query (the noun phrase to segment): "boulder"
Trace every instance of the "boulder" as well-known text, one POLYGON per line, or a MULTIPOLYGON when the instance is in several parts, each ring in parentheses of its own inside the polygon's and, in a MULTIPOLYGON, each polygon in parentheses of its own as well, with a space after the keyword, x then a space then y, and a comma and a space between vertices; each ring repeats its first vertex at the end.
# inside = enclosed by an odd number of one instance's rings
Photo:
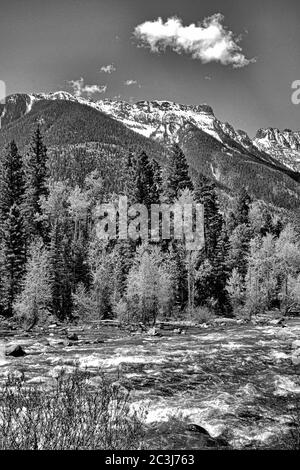
POLYGON ((206 436, 211 437, 208 431, 204 428, 203 427, 196 424, 189 424, 187 427, 187 431, 199 434, 206 435, 206 436))
POLYGON ((154 327, 153 328, 149 328, 148 332, 147 330, 147 335, 152 336, 158 336, 159 334, 158 330, 154 327))
POLYGON ((174 334, 181 334, 182 332, 181 328, 175 328, 173 331, 174 334))
POLYGON ((191 435, 193 435, 199 437, 199 442, 201 443, 201 447, 206 448, 226 448, 230 447, 228 442, 223 436, 213 437, 212 437, 206 429, 196 424, 191 424, 187 426, 187 432, 191 435))
POLYGON ((275 326, 281 326, 285 325, 285 319, 282 317, 278 319, 273 319, 269 321, 269 324, 275 326))
POLYGON ((300 364, 300 348, 298 349, 297 349, 293 352, 292 357, 292 361, 295 366, 299 366, 300 364))
POLYGON ((11 345, 6 348, 5 355, 8 356, 17 357, 21 357, 26 355, 26 353, 20 345, 11 345))
POLYGON ((69 333, 67 336, 68 340, 73 341, 78 341, 78 339, 79 339, 77 334, 75 333, 69 333))

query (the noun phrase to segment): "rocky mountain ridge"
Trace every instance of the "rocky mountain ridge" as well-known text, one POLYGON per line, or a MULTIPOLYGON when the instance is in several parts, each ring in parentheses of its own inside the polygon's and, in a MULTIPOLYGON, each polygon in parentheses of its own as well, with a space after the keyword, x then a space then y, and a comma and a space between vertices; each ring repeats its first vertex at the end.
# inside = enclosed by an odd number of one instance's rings
POLYGON ((29 113, 35 103, 42 101, 62 100, 76 102, 89 106, 110 116, 123 124, 131 130, 155 141, 166 144, 174 142, 178 142, 180 133, 186 126, 191 125, 203 131, 231 149, 236 146, 245 151, 257 155, 263 160, 275 162, 292 170, 300 172, 300 131, 293 132, 287 129, 283 131, 271 128, 265 129, 259 129, 253 141, 244 130, 236 130, 227 122, 223 123, 215 115, 212 108, 208 104, 194 105, 180 104, 168 101, 139 101, 135 103, 129 103, 124 101, 104 100, 94 101, 73 95, 64 91, 50 93, 22 94, 9 95, 4 105, 0 105, 0 127, 3 127, 29 113))

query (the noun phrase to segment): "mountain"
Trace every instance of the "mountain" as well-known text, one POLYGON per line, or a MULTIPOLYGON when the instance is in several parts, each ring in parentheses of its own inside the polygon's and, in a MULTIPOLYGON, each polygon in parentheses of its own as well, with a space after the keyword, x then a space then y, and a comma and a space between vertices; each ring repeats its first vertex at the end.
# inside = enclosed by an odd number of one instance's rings
POLYGON ((290 131, 260 130, 253 142, 244 130, 236 130, 228 123, 224 123, 217 119, 211 107, 205 104, 199 105, 184 105, 166 101, 140 101, 136 103, 128 103, 121 101, 102 100, 96 102, 72 95, 66 92, 57 92, 46 94, 18 94, 8 97, 5 104, 0 106, 1 125, 0 136, 0 149, 14 137, 21 149, 26 148, 37 122, 41 124, 45 139, 51 155, 55 154, 56 167, 59 175, 62 167, 62 158, 69 178, 72 174, 72 167, 78 159, 85 160, 84 171, 92 170, 95 165, 101 166, 102 162, 111 159, 118 160, 130 150, 144 151, 164 164, 169 145, 176 142, 183 148, 193 173, 201 172, 213 178, 219 187, 230 193, 234 193, 241 187, 246 187, 254 198, 260 199, 279 207, 298 209, 300 205, 300 175, 297 171, 297 154, 299 134, 290 131))
POLYGON ((46 146, 52 147, 81 144, 92 142, 100 142, 104 145, 126 149, 135 148, 147 151, 152 158, 165 152, 160 144, 134 132, 118 121, 90 105, 85 99, 81 102, 68 93, 60 92, 47 95, 42 94, 30 95, 19 94, 8 97, 5 104, 0 107, 1 122, 0 139, 0 148, 5 146, 10 140, 15 139, 18 145, 22 149, 27 147, 37 123, 41 124, 46 146))
POLYGON ((300 131, 293 131, 289 129, 286 129, 282 131, 276 128, 268 128, 266 129, 259 129, 254 140, 254 145, 258 147, 262 151, 266 152, 274 158, 281 162, 292 170, 300 172, 300 131))
POLYGON ((236 130, 228 123, 224 123, 217 119, 211 107, 207 105, 184 105, 166 101, 141 101, 134 104, 117 101, 104 100, 97 102, 96 106, 128 127, 138 133, 146 136, 164 145, 176 142, 182 147, 192 169, 196 172, 201 172, 215 179, 218 185, 228 191, 234 192, 244 186, 254 197, 262 199, 277 206, 289 208, 298 208, 300 204, 300 174, 296 173, 297 167, 286 165, 282 155, 277 154, 251 140, 247 133, 241 130, 236 130))

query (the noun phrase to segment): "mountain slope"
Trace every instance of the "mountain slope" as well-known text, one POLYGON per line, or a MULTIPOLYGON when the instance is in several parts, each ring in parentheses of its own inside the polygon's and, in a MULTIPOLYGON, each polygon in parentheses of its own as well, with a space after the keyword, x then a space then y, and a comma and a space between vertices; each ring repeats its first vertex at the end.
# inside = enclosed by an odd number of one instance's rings
MULTIPOLYGON (((125 149, 136 148, 144 149, 153 157, 162 152, 161 146, 157 143, 131 131, 126 126, 103 113, 98 111, 87 105, 65 100, 43 100, 35 102, 31 107, 29 111, 21 117, 12 120, 3 127, 0 132, 0 147, 2 147, 14 138, 21 149, 25 147, 29 144, 31 136, 37 124, 41 124, 46 145, 50 147, 55 146, 73 144, 79 144, 89 142, 101 142, 111 146, 117 146, 125 149)), ((18 116, 20 112, 18 109, 14 116, 18 116)))
POLYGON ((254 140, 254 145, 261 150, 270 154, 276 160, 281 162, 292 170, 300 172, 300 131, 294 132, 288 129, 281 131, 275 128, 269 128, 267 129, 259 129, 254 140))
MULTIPOLYGON (((201 172, 213 178, 219 186, 230 192, 235 192, 241 187, 246 187, 252 196, 281 207, 296 209, 300 207, 300 175, 284 164, 271 146, 262 145, 262 137, 260 133, 254 142, 246 133, 218 120, 208 105, 189 106, 165 101, 141 101, 135 104, 107 100, 95 102, 75 97, 65 92, 58 92, 48 94, 20 95, 12 95, 0 109, 2 127, 0 131, 0 149, 14 137, 21 150, 26 148, 37 123, 41 124, 46 144, 55 163, 55 173, 59 178, 63 174, 72 180, 75 166, 77 174, 85 175, 96 167, 100 168, 103 163, 114 160, 118 162, 129 150, 146 151, 150 157, 155 158, 163 164, 170 144, 176 141, 182 147, 190 164, 192 172, 201 172)), ((121 166, 116 163, 110 173, 116 179, 121 166)))
POLYGON ((296 176, 292 174, 294 178, 290 177, 287 171, 277 167, 273 164, 262 161, 257 157, 236 151, 237 152, 230 151, 219 142, 211 136, 192 126, 188 126, 181 132, 180 139, 180 143, 192 169, 196 172, 200 171, 208 176, 212 177, 220 187, 227 189, 234 193, 245 187, 254 198, 263 200, 276 206, 294 210, 300 208, 300 185, 296 176))

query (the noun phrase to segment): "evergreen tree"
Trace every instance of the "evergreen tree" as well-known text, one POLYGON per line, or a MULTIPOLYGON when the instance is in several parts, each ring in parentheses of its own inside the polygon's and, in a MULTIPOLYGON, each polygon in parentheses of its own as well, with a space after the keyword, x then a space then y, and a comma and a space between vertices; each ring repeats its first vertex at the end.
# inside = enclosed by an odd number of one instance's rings
POLYGON ((179 197, 181 191, 185 189, 193 190, 193 186, 189 174, 189 167, 185 156, 178 144, 175 144, 172 149, 172 151, 168 158, 167 166, 165 171, 164 196, 167 202, 171 203, 179 197))
POLYGON ((244 224, 248 225, 249 223, 249 214, 250 210, 251 198, 245 189, 244 187, 238 194, 236 212, 236 221, 237 225, 244 224))
POLYGON ((12 206, 15 204, 20 207, 23 203, 24 189, 24 175, 23 160, 18 151, 18 150, 14 140, 8 145, 7 150, 2 163, 1 174, 1 179, 0 186, 1 184, 0 203, 0 224, 6 219, 12 206))
POLYGON ((86 204, 75 204, 75 199, 70 187, 62 182, 57 182, 49 186, 49 197, 42 201, 43 214, 47 219, 50 227, 49 244, 50 248, 49 253, 50 266, 52 277, 52 290, 53 300, 52 305, 53 313, 61 319, 71 316, 72 302, 72 293, 76 288, 76 282, 80 282, 84 276, 84 270, 81 271, 82 264, 81 259, 82 252, 79 249, 77 236, 80 232, 80 227, 77 226, 73 219, 79 218, 80 208, 84 208, 86 204))
POLYGON ((65 224, 59 224, 57 220, 52 229, 50 237, 50 251, 49 255, 50 259, 50 269, 52 280, 52 306, 53 312, 58 318, 62 320, 70 317, 72 312, 72 291, 74 291, 73 276, 72 249, 70 232, 69 232, 65 224))
POLYGON ((219 311, 227 310, 229 305, 227 293, 225 289, 228 272, 226 268, 226 261, 228 249, 228 237, 224 225, 223 218, 219 210, 218 199, 214 183, 205 176, 200 174, 195 184, 194 197, 196 201, 203 204, 204 208, 204 226, 205 248, 198 253, 196 264, 195 262, 197 272, 196 277, 196 296, 197 302, 201 304, 209 302, 219 311))
POLYGON ((158 197, 161 195, 162 191, 162 169, 158 162, 157 161, 153 159, 151 163, 152 167, 154 184, 154 193, 157 200, 157 195, 158 197))
POLYGON ((214 183, 205 176, 200 174, 195 184, 194 195, 196 202, 204 204, 204 219, 205 253, 205 257, 209 259, 213 259, 216 253, 216 249, 220 235, 221 235, 223 221, 219 209, 218 201, 214 183))
POLYGON ((135 158, 132 152, 129 152, 125 163, 124 187, 124 194, 128 197, 129 201, 129 204, 134 203, 135 193, 135 170, 136 172, 135 158))
POLYGON ((247 272, 248 258, 249 253, 250 249, 250 243, 252 232, 249 226, 242 224, 238 225, 231 235, 229 241, 229 249, 227 259, 227 265, 229 272, 236 268, 239 273, 244 280, 247 272))
POLYGON ((137 157, 130 152, 128 156, 125 167, 124 190, 125 195, 128 197, 130 204, 144 204, 149 208, 151 204, 159 203, 159 171, 158 164, 149 160, 145 152, 140 153, 137 157))
POLYGON ((145 204, 148 208, 153 204, 158 203, 159 197, 154 178, 154 170, 152 164, 149 160, 145 152, 142 152, 137 158, 135 164, 136 164, 135 173, 135 188, 134 199, 135 203, 145 204))
POLYGON ((47 241, 48 233, 45 222, 42 216, 42 209, 41 204, 42 198, 47 198, 49 191, 48 192, 47 179, 48 174, 47 165, 47 150, 43 142, 43 138, 41 132, 39 124, 33 136, 30 150, 26 160, 26 182, 25 197, 24 212, 26 231, 27 236, 31 241, 35 236, 42 237, 44 241, 47 241))
POLYGON ((2 308, 7 315, 12 315, 12 311, 13 303, 20 291, 22 278, 25 268, 25 241, 23 219, 21 209, 23 201, 24 189, 24 178, 22 157, 19 155, 17 147, 13 140, 9 146, 2 165, 1 180, 0 207, 1 252, 1 263, 0 267, 1 281, 0 287, 2 308))

